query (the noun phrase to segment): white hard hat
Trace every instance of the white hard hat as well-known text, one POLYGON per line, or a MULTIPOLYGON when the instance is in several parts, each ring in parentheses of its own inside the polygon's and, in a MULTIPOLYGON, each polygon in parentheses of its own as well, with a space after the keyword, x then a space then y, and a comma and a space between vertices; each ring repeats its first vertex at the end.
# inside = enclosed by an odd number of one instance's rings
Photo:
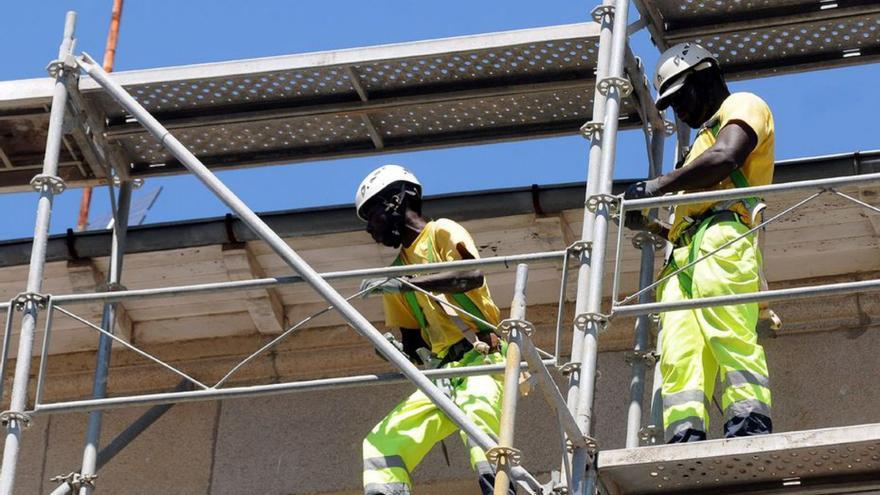
POLYGON ((389 164, 380 167, 374 170, 362 181, 357 190, 355 200, 355 205, 358 217, 366 221, 361 210, 368 201, 393 183, 402 182, 416 186, 420 195, 422 187, 420 183, 413 173, 401 166, 397 165, 389 164))
POLYGON ((668 99, 684 85, 686 74, 707 68, 713 65, 718 66, 718 61, 710 52, 698 44, 690 42, 676 44, 664 52, 657 63, 654 80, 654 86, 658 92, 657 107, 662 110, 669 106, 668 99))

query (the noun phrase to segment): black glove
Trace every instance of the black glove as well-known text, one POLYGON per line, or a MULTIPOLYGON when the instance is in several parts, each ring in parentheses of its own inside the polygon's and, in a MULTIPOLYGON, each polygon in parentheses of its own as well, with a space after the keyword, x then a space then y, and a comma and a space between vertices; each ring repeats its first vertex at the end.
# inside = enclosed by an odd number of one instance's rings
MULTIPOLYGON (((648 198, 660 195, 658 178, 650 180, 637 182, 628 187, 624 194, 624 200, 630 200, 648 198)), ((649 219, 645 216, 641 210, 631 210, 626 212, 624 222, 624 226, 632 230, 648 230, 649 219)))

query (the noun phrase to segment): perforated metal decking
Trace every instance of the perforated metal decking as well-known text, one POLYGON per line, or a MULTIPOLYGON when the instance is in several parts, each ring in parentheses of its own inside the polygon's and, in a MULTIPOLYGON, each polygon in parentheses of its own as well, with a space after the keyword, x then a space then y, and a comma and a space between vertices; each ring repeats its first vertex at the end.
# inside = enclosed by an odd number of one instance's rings
POLYGON ((784 493, 796 494, 865 493, 869 490, 880 490, 880 424, 794 432, 728 440, 715 440, 683 445, 669 445, 602 451, 599 455, 599 474, 610 494, 703 493, 707 494, 784 493))
POLYGON ((872 62, 880 58, 880 1, 858 0, 636 0, 636 4, 649 21, 651 34, 662 47, 685 41, 696 41, 716 54, 726 73, 733 78, 748 78, 872 62))
MULTIPOLYGON (((207 165, 216 168, 311 160, 384 151, 396 151, 575 133, 591 116, 598 36, 596 23, 579 24, 347 50, 192 66, 118 73, 113 76, 207 165)), ((46 106, 50 93, 48 79, 0 84, 0 146, 8 158, 5 168, 0 167, 0 189, 25 185, 34 172, 20 173, 25 166, 38 164, 45 136, 46 106)), ((107 127, 101 131, 112 142, 118 142, 134 177, 183 171, 139 125, 131 123, 117 105, 86 78, 79 84, 85 98, 107 127)), ((80 151, 73 142, 61 170, 68 182, 93 178, 101 171, 84 165, 80 151)), ((640 124, 633 99, 626 99, 621 114, 624 127, 640 124)))

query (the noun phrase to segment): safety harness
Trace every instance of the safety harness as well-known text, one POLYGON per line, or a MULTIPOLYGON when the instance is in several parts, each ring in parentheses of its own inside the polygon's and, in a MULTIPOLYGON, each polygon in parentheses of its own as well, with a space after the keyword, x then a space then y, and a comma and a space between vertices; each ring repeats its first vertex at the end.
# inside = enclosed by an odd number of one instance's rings
MULTIPOLYGON (((757 197, 748 197, 730 201, 718 203, 703 215, 695 219, 684 217, 689 224, 676 239, 676 245, 681 246, 689 244, 688 264, 694 263, 698 258, 704 234, 714 224, 725 222, 738 222, 748 226, 752 226, 761 219, 763 211, 767 206, 757 197), (749 213, 749 223, 744 222, 739 214, 731 208, 738 203, 743 205, 749 213)), ((781 329, 782 322, 776 313, 769 309, 768 302, 759 303, 760 315, 758 319, 768 321, 769 329, 776 330, 781 329)), ((691 270, 683 270, 678 275, 682 290, 689 298, 693 298, 693 279, 691 270)), ((741 169, 735 169, 729 176, 735 188, 746 188, 750 187, 749 183, 741 169)), ((716 139, 721 127, 720 120, 717 116, 704 125, 716 139)), ((671 253, 661 277, 679 269, 671 253)), ((763 267, 759 265, 759 290, 767 290, 768 286, 763 267)), ((759 231, 754 234, 760 247, 759 231)))
MULTIPOLYGON (((470 341, 468 327, 456 313, 448 315, 456 324, 463 333, 465 338, 449 347, 446 353, 442 358, 442 364, 457 361, 467 352, 473 348, 474 342, 470 341)), ((408 291, 402 293, 412 314, 419 324, 423 337, 427 335, 428 324, 424 312, 420 306, 414 292, 408 291)), ((484 315, 470 297, 463 293, 450 294, 458 307, 464 311, 477 317, 481 320, 486 320, 484 315)), ((473 320, 479 333, 493 332, 492 328, 477 320, 473 320)), ((435 259, 432 240, 428 238, 428 263, 434 263, 435 259)), ((393 262, 392 266, 400 266, 408 264, 402 252, 393 262)))

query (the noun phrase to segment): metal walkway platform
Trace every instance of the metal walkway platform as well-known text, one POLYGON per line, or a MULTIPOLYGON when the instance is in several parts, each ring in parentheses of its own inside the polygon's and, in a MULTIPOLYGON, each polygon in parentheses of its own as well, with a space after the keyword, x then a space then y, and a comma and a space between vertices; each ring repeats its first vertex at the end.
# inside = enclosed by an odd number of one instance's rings
POLYGON ((710 0, 634 0, 640 11, 649 21, 649 28, 655 41, 662 47, 685 41, 696 41, 717 55, 727 75, 735 79, 752 78, 817 69, 868 63, 880 59, 880 2, 865 0, 762 0, 736 1, 710 0))
POLYGON ((767 494, 771 493, 800 494, 866 493, 870 490, 880 491, 880 423, 856 426, 803 431, 729 440, 715 440, 686 445, 667 445, 603 451, 598 456, 600 478, 611 495, 626 494, 692 493, 721 494, 767 494))
MULTIPOLYGON (((598 39, 598 24, 586 23, 355 49, 119 73, 112 75, 209 167, 216 168, 313 160, 383 151, 398 151, 575 133, 591 117, 598 39)), ((0 83, 0 147, 5 157, 0 167, 0 190, 25 186, 42 159, 52 82, 46 79, 0 83)), ((81 91, 101 122, 108 123, 103 133, 109 141, 118 143, 135 176, 183 172, 162 147, 86 77, 80 83, 81 91)), ((70 183, 101 177, 101 169, 85 162, 76 142, 69 141, 62 159, 62 173, 70 183)), ((641 123, 633 99, 626 98, 620 116, 624 127, 641 123)))

